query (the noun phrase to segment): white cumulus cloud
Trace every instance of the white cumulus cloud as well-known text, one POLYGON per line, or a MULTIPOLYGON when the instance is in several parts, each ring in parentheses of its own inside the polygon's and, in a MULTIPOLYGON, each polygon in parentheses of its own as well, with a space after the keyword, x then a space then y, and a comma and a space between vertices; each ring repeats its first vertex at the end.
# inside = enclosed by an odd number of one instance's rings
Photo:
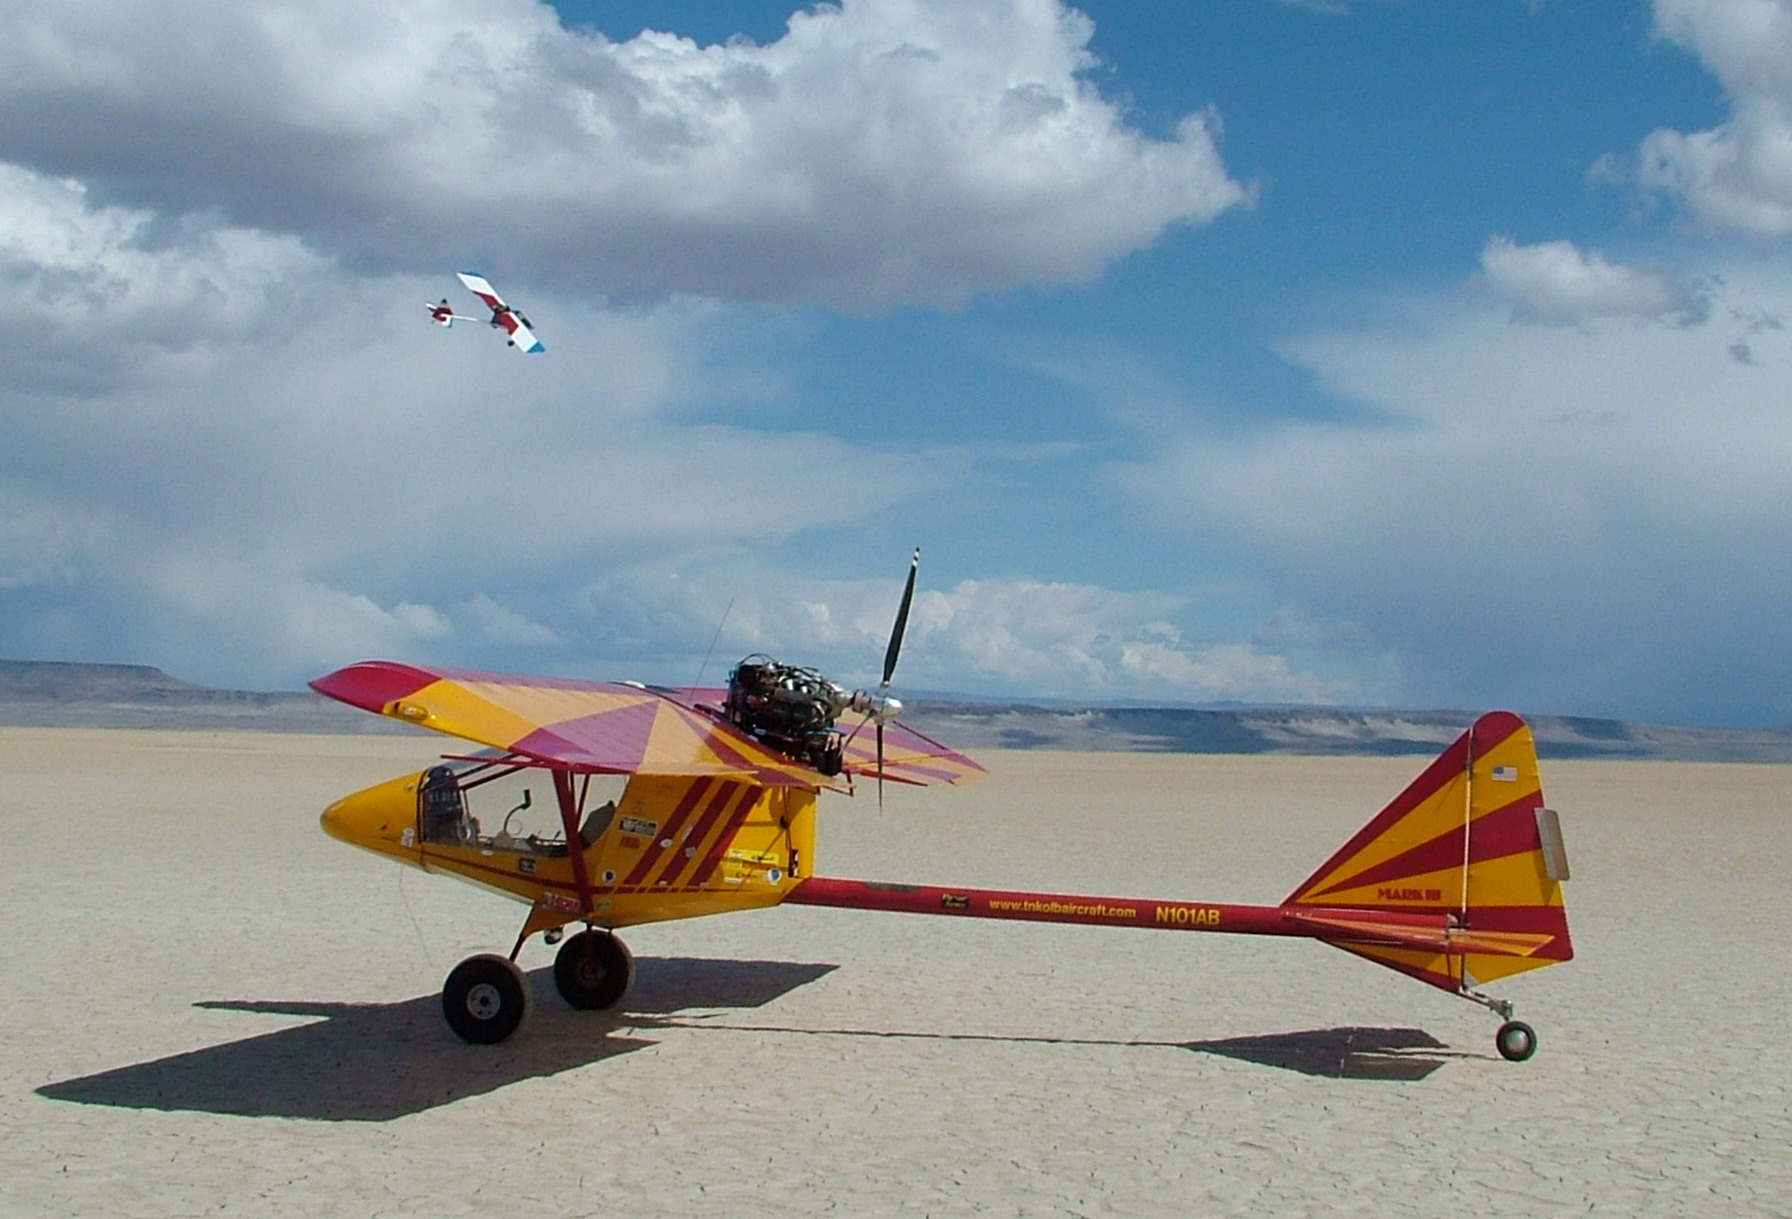
POLYGON ((367 650, 427 659, 450 650, 520 664, 567 646, 572 593, 600 570, 644 556, 773 546, 814 521, 810 511, 793 512, 784 479, 722 477, 718 471, 804 469, 803 494, 839 522, 962 478, 964 461, 906 444, 876 453, 819 432, 769 432, 684 416, 693 405, 734 401, 735 379, 705 331, 721 308, 680 300, 620 310, 553 296, 529 301, 554 348, 549 357, 517 357, 480 326, 445 331, 427 324, 423 303, 455 288, 449 276, 362 275, 310 253, 293 239, 246 228, 163 225, 147 210, 100 202, 77 184, 0 166, 0 267, 14 324, 0 329, 0 625, 9 654, 152 660, 195 680, 288 685, 367 650))
POLYGON ((1511 306, 1514 320, 1550 324, 1576 324, 1595 317, 1634 317, 1689 325, 1703 321, 1710 310, 1701 288, 1676 283, 1666 276, 1610 262, 1598 251, 1583 251, 1566 240, 1524 246, 1497 234, 1485 245, 1480 258, 1482 278, 1493 294, 1511 306))
POLYGON ((9 322, 0 344, 7 358, 8 384, 17 389, 35 381, 90 388, 124 375, 151 375, 173 356, 191 356, 213 344, 236 342, 267 324, 270 314, 324 309, 316 275, 325 265, 295 238, 195 221, 164 223, 149 210, 98 203, 82 182, 48 177, 0 162, 0 290, 7 302, 9 322))
POLYGON ((1655 24, 1659 35, 1691 50, 1721 81, 1731 108, 1729 120, 1714 128, 1693 133, 1663 128, 1652 133, 1641 146, 1639 177, 1644 186, 1680 198, 1696 220, 1711 228, 1772 241, 1792 236, 1792 3, 1787 0, 1655 0, 1655 24))
POLYGON ((793 14, 784 37, 761 47, 743 39, 707 46, 651 30, 623 43, 566 28, 537 0, 189 0, 153 8, 67 0, 0 12, 0 159, 85 182, 161 215, 222 214, 232 226, 303 236, 321 251, 389 270, 452 266, 471 254, 502 250, 506 270, 545 283, 622 295, 686 292, 729 299, 818 300, 854 309, 961 303, 980 291, 1087 279, 1175 224, 1202 224, 1251 197, 1224 169, 1210 115, 1190 114, 1167 140, 1143 135, 1094 83, 1089 20, 1055 0, 851 0, 793 14))
MULTIPOLYGON (((1124 592, 1086 584, 1007 579, 959 581, 948 588, 930 587, 924 563, 900 658, 895 687, 959 693, 1103 700, 1156 698, 1173 701, 1326 702, 1345 695, 1362 699, 1365 689, 1316 675, 1264 643, 1193 641, 1167 619, 1181 607, 1181 598, 1161 593, 1124 592)), ((595 649, 651 666, 678 657, 686 671, 652 670, 649 680, 694 681, 696 662, 714 641, 705 680, 716 683, 746 653, 761 652, 815 668, 848 686, 875 686, 901 592, 901 579, 822 580, 785 573, 752 573, 737 563, 696 565, 675 574, 656 564, 620 573, 583 591, 595 649)))

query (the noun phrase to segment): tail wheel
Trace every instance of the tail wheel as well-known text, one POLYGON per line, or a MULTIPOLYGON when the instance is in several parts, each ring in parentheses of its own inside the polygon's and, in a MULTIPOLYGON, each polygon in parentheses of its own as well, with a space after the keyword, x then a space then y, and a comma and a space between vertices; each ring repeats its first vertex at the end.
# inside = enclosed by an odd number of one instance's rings
POLYGON ((520 968, 507 958, 493 954, 482 954, 463 960, 448 976, 442 992, 444 1016, 454 1032, 469 1043, 494 1044, 505 1040, 519 1028, 531 1007, 531 990, 520 968))
POLYGON ((1502 1024, 1496 1033, 1496 1047, 1504 1059, 1516 1062, 1528 1060, 1537 1049, 1537 1037, 1532 1027, 1521 1021, 1511 1020, 1502 1024))
POLYGON ((632 956, 624 943, 607 931, 588 929, 566 939, 557 954, 554 970, 556 988, 569 1005, 579 1010, 606 1010, 616 1005, 631 986, 634 975, 634 964, 632 956))

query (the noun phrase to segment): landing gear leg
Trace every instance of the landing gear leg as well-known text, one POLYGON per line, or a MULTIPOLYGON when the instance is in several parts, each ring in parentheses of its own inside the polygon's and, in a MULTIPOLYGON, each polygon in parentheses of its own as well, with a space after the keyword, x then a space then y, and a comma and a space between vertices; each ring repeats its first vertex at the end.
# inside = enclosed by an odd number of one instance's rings
POLYGON ((634 973, 633 958, 626 946, 610 932, 593 927, 567 938, 556 956, 554 972, 556 986, 562 996, 572 1007, 582 1010, 606 1010, 615 1007, 632 984, 634 973))
POLYGON ((1500 1016, 1503 1022, 1496 1032, 1495 1045, 1501 1056, 1509 1061, 1518 1062, 1528 1060, 1536 1051, 1538 1040, 1534 1029, 1524 1022, 1513 1019, 1513 1004, 1509 1001, 1494 998, 1475 991, 1464 989, 1460 993, 1466 998, 1490 1009, 1500 1016))

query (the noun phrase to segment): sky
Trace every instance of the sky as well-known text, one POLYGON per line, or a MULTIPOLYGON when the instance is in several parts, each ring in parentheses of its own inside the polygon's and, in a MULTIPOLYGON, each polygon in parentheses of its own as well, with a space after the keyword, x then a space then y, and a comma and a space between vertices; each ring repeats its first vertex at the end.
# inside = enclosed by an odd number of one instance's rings
POLYGON ((0 12, 0 657, 151 664, 205 685, 282 690, 361 658, 620 680, 718 683, 741 655, 762 651, 852 684, 875 682, 912 548, 924 551, 896 692, 1097 704, 1453 707, 1735 726, 1792 726, 1792 0, 1188 0, 856 0, 809 6, 747 0, 185 0, 154 6, 67 0, 0 12), (548 352, 521 356, 482 324, 429 325, 428 301, 477 312, 454 272, 477 269, 529 315, 548 352))

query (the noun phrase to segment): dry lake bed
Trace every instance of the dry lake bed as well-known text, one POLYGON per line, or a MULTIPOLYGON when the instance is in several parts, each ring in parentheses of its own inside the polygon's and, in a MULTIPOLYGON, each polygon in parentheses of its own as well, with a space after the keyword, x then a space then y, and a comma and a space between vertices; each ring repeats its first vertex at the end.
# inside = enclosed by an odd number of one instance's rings
MULTIPOLYGON (((1785 1215, 1792 1192, 1792 952, 1792 766, 1545 760, 1545 795, 1561 815, 1575 874, 1565 890, 1578 959, 1495 986, 1540 1033, 1537 1057, 1517 1065, 1496 1056, 1491 1013, 1317 943, 938 919, 798 907, 632 929, 638 983, 617 1013, 574 1013, 554 995, 550 948, 534 940, 522 954, 538 995, 531 1023, 498 1048, 463 1045, 442 1024, 436 990, 461 956, 510 948, 524 907, 354 851, 321 835, 316 814, 337 795, 430 762, 441 745, 419 738, 0 728, 0 879, 6 1034, 0 1040, 0 1215, 206 1216, 1273 1215, 1785 1215)), ((1421 769, 1424 759, 980 753, 993 774, 966 789, 889 789, 885 804, 823 796, 817 870, 826 875, 1213 901, 1276 902, 1421 769)))

